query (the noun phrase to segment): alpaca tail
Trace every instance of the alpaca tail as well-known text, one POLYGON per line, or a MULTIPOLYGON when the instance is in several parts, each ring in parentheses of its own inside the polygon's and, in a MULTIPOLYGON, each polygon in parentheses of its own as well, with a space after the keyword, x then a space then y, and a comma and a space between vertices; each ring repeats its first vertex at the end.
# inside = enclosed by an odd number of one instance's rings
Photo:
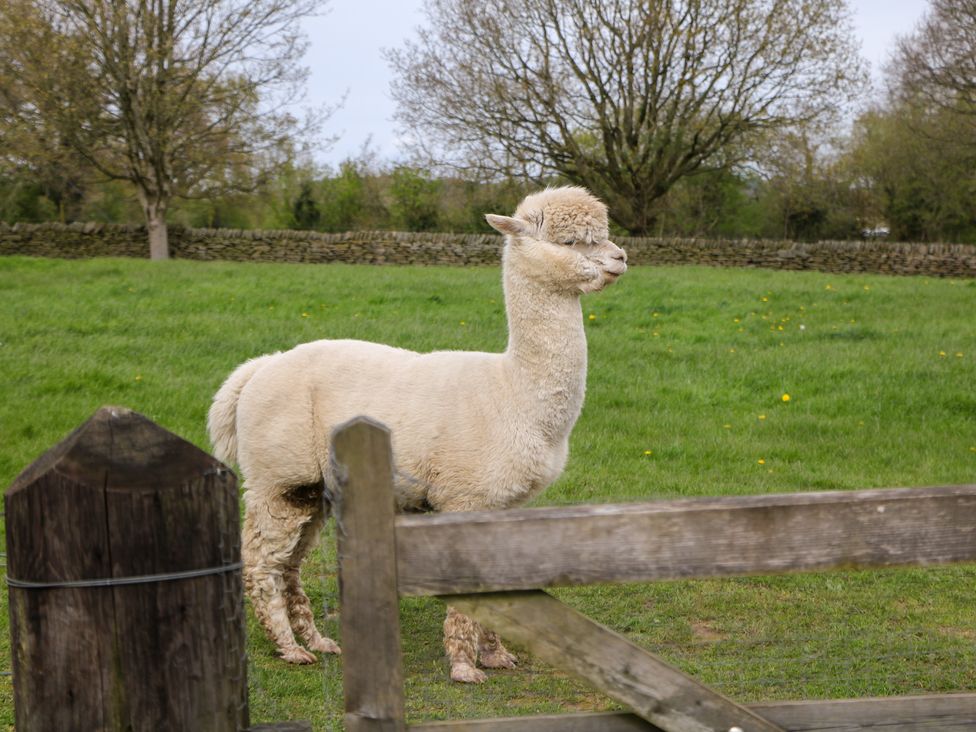
POLYGON ((234 465, 237 461, 237 431, 236 427, 237 407, 241 392, 255 373, 277 354, 269 354, 252 359, 244 363, 234 370, 216 393, 208 414, 208 431, 213 448, 214 456, 223 462, 234 465))

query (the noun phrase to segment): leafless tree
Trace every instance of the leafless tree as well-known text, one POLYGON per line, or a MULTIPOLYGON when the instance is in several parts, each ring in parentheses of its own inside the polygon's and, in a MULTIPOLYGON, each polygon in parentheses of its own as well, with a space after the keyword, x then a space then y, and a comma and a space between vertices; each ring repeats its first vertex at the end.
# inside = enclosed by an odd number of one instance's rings
MULTIPOLYGON (((145 215, 152 258, 167 258, 169 253, 165 212, 173 196, 202 195, 250 177, 305 124, 286 111, 307 75, 300 63, 306 44, 299 27, 300 20, 323 5, 318 0, 2 0, 0 8, 0 122, 8 129, 7 140, 23 140, 33 131, 43 130, 74 150, 103 175, 132 182, 145 215)), ((305 121, 314 124, 329 113, 322 109, 305 121)), ((47 144, 33 136, 39 150, 47 144)))
POLYGON ((635 234, 648 231, 655 218, 655 204, 681 177, 727 165, 745 155, 756 133, 822 117, 845 105, 866 79, 850 27, 845 0, 469 0, 427 0, 428 23, 415 40, 387 55, 397 77, 391 90, 398 104, 398 118, 427 162, 489 173, 559 175, 586 186, 608 201, 616 221, 635 234))
POLYGON ((895 83, 896 90, 940 108, 953 112, 976 117, 976 0, 933 0, 930 9, 914 32, 900 39, 889 72, 895 83))

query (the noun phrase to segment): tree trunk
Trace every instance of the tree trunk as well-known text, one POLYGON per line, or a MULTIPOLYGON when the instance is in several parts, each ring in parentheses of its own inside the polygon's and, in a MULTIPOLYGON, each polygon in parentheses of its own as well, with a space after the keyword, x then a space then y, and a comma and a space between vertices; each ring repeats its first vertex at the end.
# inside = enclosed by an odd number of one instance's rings
POLYGON ((166 210, 165 201, 153 200, 146 194, 140 190, 140 198, 146 220, 151 260, 164 260, 170 258, 168 231, 165 214, 166 210))
POLYGON ((170 258, 167 224, 163 215, 158 215, 153 218, 147 218, 147 225, 151 260, 162 260, 170 258))

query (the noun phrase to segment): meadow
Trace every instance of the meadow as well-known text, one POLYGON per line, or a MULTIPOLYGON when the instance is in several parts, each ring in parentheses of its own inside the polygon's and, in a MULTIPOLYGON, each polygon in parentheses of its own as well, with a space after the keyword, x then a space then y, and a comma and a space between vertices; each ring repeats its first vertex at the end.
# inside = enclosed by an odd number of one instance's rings
MULTIPOLYGON (((564 475, 534 505, 637 501, 676 497, 976 483, 976 281, 718 269, 633 267, 614 287, 582 300, 591 357, 587 396, 564 475)), ((205 418, 212 394, 235 365, 250 357, 319 338, 363 338, 415 349, 502 350, 506 342, 504 309, 498 269, 163 262, 111 259, 69 261, 0 257, 0 488, 103 404, 124 404, 207 450, 205 418)), ((976 566, 836 573, 560 589, 558 597, 739 701, 976 691, 976 566)), ((517 671, 491 673, 488 683, 475 687, 450 684, 441 646, 442 603, 433 599, 409 599, 401 603, 409 720, 614 708, 606 699, 521 652, 517 671)), ((251 617, 248 631, 252 722, 312 719, 316 730, 339 729, 342 661, 331 657, 314 667, 284 665, 251 617)), ((304 575, 321 627, 337 638, 334 530, 330 524, 304 575)), ((0 729, 13 729, 12 681, 0 676, 0 729)), ((0 600, 0 671, 11 670, 5 591, 0 600)))

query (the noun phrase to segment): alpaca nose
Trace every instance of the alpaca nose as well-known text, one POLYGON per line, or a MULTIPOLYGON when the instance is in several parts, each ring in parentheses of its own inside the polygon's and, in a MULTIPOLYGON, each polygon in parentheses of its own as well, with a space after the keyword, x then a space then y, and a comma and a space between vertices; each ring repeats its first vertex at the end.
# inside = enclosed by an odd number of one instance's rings
POLYGON ((621 248, 612 242, 609 242, 614 251, 612 251, 611 258, 622 262, 626 263, 627 259, 627 255, 625 251, 621 248))

